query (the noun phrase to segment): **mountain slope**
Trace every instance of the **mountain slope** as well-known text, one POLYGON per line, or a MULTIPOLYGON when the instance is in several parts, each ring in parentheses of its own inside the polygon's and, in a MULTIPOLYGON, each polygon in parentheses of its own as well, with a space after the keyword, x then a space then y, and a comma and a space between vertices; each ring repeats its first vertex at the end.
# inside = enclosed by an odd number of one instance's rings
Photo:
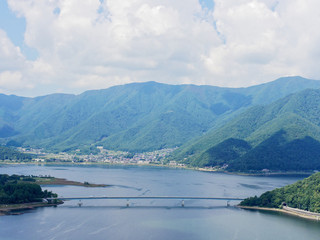
MULTIPOLYGON (((296 77, 292 77, 277 80, 273 82, 248 88, 222 88, 210 86, 180 85, 169 85, 152 82, 128 84, 101 90, 88 91, 79 95, 55 94, 34 98, 23 98, 12 96, 1 95, 2 105, 0 103, 0 139, 2 143, 13 140, 17 143, 25 146, 42 147, 57 151, 62 151, 79 148, 93 144, 102 145, 106 148, 112 149, 134 151, 147 151, 157 149, 180 146, 190 140, 203 135, 211 129, 216 129, 229 120, 255 104, 266 104, 273 100, 283 97, 292 92, 307 88, 320 88, 320 82, 296 77), (270 93, 273 89, 278 89, 278 92, 270 93)), ((234 138, 240 138, 236 134, 234 138)))
POLYGON ((292 77, 283 77, 271 82, 246 88, 246 95, 251 95, 255 96, 253 100, 253 105, 263 105, 268 104, 288 95, 292 93, 298 92, 308 88, 311 89, 315 89, 319 88, 319 82, 312 80, 303 78, 299 76, 292 77))
POLYGON ((269 105, 254 107, 241 114, 221 128, 212 131, 196 141, 183 146, 174 153, 176 159, 182 159, 188 157, 187 162, 197 166, 213 166, 227 164, 229 165, 228 169, 236 171, 260 170, 264 169, 289 171, 290 170, 309 170, 320 169, 320 117, 320 96, 320 90, 313 90, 309 89, 289 96, 269 105), (221 144, 226 150, 236 148, 233 143, 225 144, 229 139, 236 139, 241 142, 242 146, 249 145, 238 154, 232 158, 225 158, 221 161, 217 162, 216 152, 220 152, 221 144))
POLYGON ((15 135, 19 133, 14 129, 13 122, 15 122, 16 121, 15 112, 20 109, 23 105, 23 102, 25 98, 11 95, 9 96, 2 94, 0 94, 0 137, 10 137, 15 135))

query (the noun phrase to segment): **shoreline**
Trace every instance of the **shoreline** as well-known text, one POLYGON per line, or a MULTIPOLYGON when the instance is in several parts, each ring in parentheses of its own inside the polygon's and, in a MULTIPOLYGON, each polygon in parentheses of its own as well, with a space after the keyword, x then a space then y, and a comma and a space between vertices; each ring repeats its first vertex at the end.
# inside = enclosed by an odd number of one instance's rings
POLYGON ((258 207, 244 206, 238 206, 240 205, 236 206, 241 209, 248 210, 266 211, 273 212, 278 212, 293 216, 301 218, 306 219, 317 221, 319 221, 320 219, 320 217, 319 216, 309 215, 306 213, 291 211, 283 209, 275 208, 258 207))
POLYGON ((222 173, 230 174, 230 175, 247 176, 292 176, 296 175, 305 176, 309 176, 313 174, 315 172, 278 172, 260 173, 253 173, 233 172, 229 172, 225 171, 222 173))
POLYGON ((0 207, 0 216, 16 215, 20 215, 24 213, 28 210, 31 210, 42 207, 55 207, 64 203, 50 203, 36 202, 32 202, 30 203, 12 204, 1 204, 0 207))
POLYGON ((179 169, 192 170, 204 172, 209 172, 222 173, 231 175, 246 176, 282 176, 303 175, 308 176, 313 174, 315 172, 270 172, 266 173, 260 172, 253 173, 239 172, 230 172, 222 170, 216 169, 211 169, 186 166, 180 166, 153 164, 129 164, 115 163, 93 162, 85 162, 81 163, 65 162, 47 162, 49 163, 43 162, 1 162, 0 160, 0 166, 1 164, 6 165, 20 165, 18 164, 25 165, 46 165, 59 166, 63 165, 74 166, 88 166, 92 165, 103 166, 144 166, 158 167, 167 168, 179 169))

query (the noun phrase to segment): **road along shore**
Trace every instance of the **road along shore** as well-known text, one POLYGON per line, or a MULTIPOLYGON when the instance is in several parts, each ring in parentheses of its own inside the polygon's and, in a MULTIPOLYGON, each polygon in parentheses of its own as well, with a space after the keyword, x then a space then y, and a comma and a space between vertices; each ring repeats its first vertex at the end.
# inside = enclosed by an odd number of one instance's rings
POLYGON ((292 208, 284 206, 282 209, 276 208, 257 207, 245 206, 236 206, 242 209, 252 210, 271 211, 275 212, 279 212, 290 215, 295 216, 302 218, 319 221, 320 219, 320 214, 318 213, 311 212, 295 208, 292 208))

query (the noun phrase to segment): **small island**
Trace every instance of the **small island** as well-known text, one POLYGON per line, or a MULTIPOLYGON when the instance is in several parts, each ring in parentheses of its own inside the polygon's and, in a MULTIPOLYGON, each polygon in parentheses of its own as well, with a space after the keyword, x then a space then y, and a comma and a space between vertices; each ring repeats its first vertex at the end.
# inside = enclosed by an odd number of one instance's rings
POLYGON ((240 208, 249 209, 255 209, 262 210, 283 212, 289 214, 309 219, 320 220, 320 173, 315 173, 309 177, 287 186, 263 193, 260 197, 255 196, 246 199, 242 201, 239 205, 240 208))

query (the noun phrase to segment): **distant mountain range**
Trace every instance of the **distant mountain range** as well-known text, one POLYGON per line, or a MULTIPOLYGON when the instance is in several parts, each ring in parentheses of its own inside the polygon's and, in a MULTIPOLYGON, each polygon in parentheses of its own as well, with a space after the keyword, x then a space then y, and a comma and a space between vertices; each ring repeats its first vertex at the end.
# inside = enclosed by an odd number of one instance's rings
POLYGON ((122 150, 136 152, 149 151, 165 148, 180 147, 174 154, 173 159, 184 159, 194 165, 209 166, 217 164, 226 164, 235 169, 239 168, 233 160, 241 158, 242 163, 250 160, 249 156, 257 151, 270 141, 281 141, 279 147, 283 147, 283 138, 287 144, 295 144, 294 140, 317 144, 319 139, 318 107, 317 103, 318 91, 314 90, 301 91, 305 89, 320 89, 320 81, 312 80, 299 77, 288 77, 279 79, 269 83, 246 88, 224 88, 209 86, 183 85, 170 85, 153 82, 126 84, 102 90, 87 91, 80 95, 56 94, 33 98, 22 97, 0 94, 0 141, 3 145, 40 147, 55 151, 68 151, 76 149, 82 149, 99 145, 103 146, 107 149, 122 150), (223 155, 227 148, 232 148, 223 159, 217 160, 216 151, 223 155))

